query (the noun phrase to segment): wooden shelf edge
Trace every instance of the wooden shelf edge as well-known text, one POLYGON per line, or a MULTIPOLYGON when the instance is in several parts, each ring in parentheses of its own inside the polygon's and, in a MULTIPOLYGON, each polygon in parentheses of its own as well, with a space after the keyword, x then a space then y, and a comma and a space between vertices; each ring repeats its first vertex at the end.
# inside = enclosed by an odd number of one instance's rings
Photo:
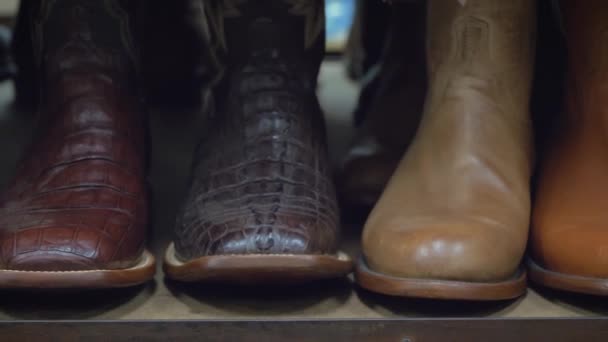
POLYGON ((125 341, 186 341, 322 341, 395 341, 399 342, 480 341, 508 342, 519 341, 606 341, 608 337, 608 318, 501 319, 491 318, 459 319, 397 319, 299 320, 179 320, 103 321, 0 321, 0 335, 3 341, 125 341))

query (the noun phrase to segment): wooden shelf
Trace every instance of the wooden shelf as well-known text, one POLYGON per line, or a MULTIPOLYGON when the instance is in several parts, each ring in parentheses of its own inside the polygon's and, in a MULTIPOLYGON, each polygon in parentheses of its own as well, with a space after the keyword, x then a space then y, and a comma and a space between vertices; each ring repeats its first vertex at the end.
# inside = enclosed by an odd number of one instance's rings
POLYGON ((16 322, 8 324, 0 324, 0 335, 4 341, 35 341, 52 340, 48 336, 56 337, 53 341, 240 341, 266 342, 281 341, 334 341, 415 342, 476 341, 511 342, 516 341, 547 341, 556 342, 579 341, 605 341, 608 334, 608 323, 602 319, 572 320, 449 320, 442 319, 423 320, 401 319, 397 320, 368 320, 352 321, 344 320, 322 321, 153 321, 99 322, 68 321, 64 322, 16 322))

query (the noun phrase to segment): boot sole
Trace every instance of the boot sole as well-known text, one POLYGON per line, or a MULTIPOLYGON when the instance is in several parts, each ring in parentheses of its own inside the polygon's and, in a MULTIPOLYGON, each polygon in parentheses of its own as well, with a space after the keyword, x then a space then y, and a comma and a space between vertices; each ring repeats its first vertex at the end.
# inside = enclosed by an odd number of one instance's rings
POLYGON ((183 262, 176 257, 174 245, 172 242, 166 250, 163 268, 166 275, 171 279, 186 282, 212 282, 241 284, 288 283, 297 283, 327 279, 344 277, 352 271, 353 263, 350 257, 343 252, 339 252, 335 255, 304 255, 276 254, 268 255, 262 254, 206 256, 183 262))
POLYGON ((364 259, 360 256, 355 273, 355 279, 360 286, 370 291, 393 296, 434 299, 486 301, 503 300, 513 299, 525 294, 527 288, 526 281, 526 273, 523 268, 519 269, 514 276, 507 280, 499 282, 474 282, 398 277, 384 274, 371 270, 364 259))
POLYGON ((527 263, 530 280, 535 283, 546 287, 561 290, 578 293, 602 296, 608 296, 608 278, 599 278, 580 276, 556 272, 544 268, 532 260, 530 258, 527 263))
POLYGON ((11 270, 0 270, 0 288, 12 288, 17 289, 22 288, 35 289, 91 289, 114 288, 128 287, 138 285, 147 282, 153 278, 156 270, 155 259, 151 252, 145 251, 137 265, 127 269, 105 270, 57 271, 33 271, 11 270))

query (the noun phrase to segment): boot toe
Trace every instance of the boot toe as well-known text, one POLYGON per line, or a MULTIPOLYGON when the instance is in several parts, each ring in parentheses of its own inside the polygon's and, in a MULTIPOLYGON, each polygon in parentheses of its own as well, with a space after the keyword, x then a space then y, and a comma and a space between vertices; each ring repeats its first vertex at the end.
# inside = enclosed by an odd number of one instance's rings
POLYGON ((545 268, 557 272, 572 275, 599 278, 608 278, 608 232, 604 226, 586 226, 572 225, 561 228, 555 227, 550 230, 533 230, 532 243, 534 260, 545 268))
POLYGON ((7 269, 25 271, 44 271, 55 272, 76 271, 93 270, 97 268, 94 261, 87 257, 69 252, 65 252, 50 250, 42 250, 40 251, 26 252, 11 259, 7 266, 7 269))
POLYGON ((179 233, 175 240, 177 253, 181 259, 188 260, 199 257, 218 255, 277 254, 321 254, 332 253, 337 239, 336 229, 338 225, 332 224, 332 220, 325 220, 305 212, 292 211, 288 213, 280 214, 275 216, 269 215, 270 219, 256 221, 256 219, 248 215, 212 223, 201 219, 191 220, 184 220, 187 216, 178 221, 179 233))
POLYGON ((398 277, 466 281, 476 282, 499 281, 509 278, 515 273, 522 257, 525 246, 512 250, 501 241, 511 238, 506 234, 507 230, 496 227, 492 227, 473 225, 463 225, 459 227, 454 225, 447 226, 427 226, 409 230, 395 229, 374 230, 364 236, 364 254, 370 267, 376 271, 398 277))
POLYGON ((302 232, 293 229, 285 228, 282 229, 269 227, 246 227, 243 231, 227 235, 221 241, 216 243, 213 254, 305 254, 310 253, 309 247, 311 244, 308 236, 302 232))
POLYGON ((137 229, 128 229, 131 221, 123 215, 109 215, 101 216, 92 214, 78 223, 73 221, 73 217, 69 215, 53 218, 45 216, 45 222, 55 222, 55 225, 41 226, 32 226, 26 229, 20 229, 13 231, 2 229, 0 236, 0 246, 3 268, 12 270, 31 271, 78 271, 128 268, 137 261, 137 256, 138 250, 128 251, 120 246, 133 245, 137 237, 134 233, 137 229), (82 225, 85 221, 90 225, 82 225), (100 225, 94 225, 98 220, 100 225))

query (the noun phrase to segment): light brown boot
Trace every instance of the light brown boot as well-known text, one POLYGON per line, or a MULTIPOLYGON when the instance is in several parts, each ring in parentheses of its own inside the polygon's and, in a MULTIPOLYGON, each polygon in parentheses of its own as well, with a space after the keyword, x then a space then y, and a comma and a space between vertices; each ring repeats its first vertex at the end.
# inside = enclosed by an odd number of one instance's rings
POLYGON ((414 140, 366 223, 363 235, 363 257, 358 267, 357 278, 360 285, 372 291, 398 296, 479 300, 497 300, 517 297, 525 292, 525 275, 519 268, 526 246, 530 213, 531 133, 529 102, 534 54, 535 2, 526 0, 503 1, 499 0, 431 0, 428 7, 427 36, 427 53, 430 85, 421 125, 414 140))
POLYGON ((588 1, 562 0, 562 10, 568 50, 568 64, 565 115, 560 122, 549 152, 542 160, 535 198, 530 242, 532 260, 528 263, 531 280, 542 285, 563 290, 608 296, 608 212, 605 207, 608 196, 608 90, 608 61, 607 36, 608 2, 600 0, 588 1))

